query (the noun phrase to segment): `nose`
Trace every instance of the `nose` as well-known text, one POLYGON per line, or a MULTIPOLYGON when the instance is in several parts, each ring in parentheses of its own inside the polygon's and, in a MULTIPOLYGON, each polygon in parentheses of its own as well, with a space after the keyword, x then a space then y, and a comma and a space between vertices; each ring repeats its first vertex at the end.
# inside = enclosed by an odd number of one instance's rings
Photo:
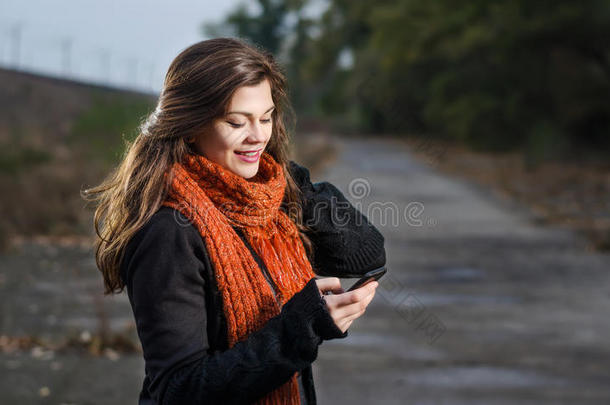
POLYGON ((260 123, 256 122, 254 124, 250 125, 250 129, 248 133, 247 141, 251 143, 264 143, 267 139, 267 135, 265 129, 260 123))

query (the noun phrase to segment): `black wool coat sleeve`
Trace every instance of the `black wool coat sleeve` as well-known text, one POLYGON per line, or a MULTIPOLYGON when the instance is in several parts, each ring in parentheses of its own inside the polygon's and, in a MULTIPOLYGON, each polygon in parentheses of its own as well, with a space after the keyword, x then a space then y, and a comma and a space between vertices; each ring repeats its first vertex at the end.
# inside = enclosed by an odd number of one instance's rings
MULTIPOLYGON (((286 382, 296 372, 310 365, 317 357, 318 347, 323 341, 347 336, 335 324, 313 278, 282 307, 280 314, 270 319, 263 327, 229 349, 212 351, 208 337, 209 290, 212 271, 205 244, 198 232, 179 212, 163 206, 134 236, 127 245, 121 266, 121 274, 126 286, 145 360, 145 392, 141 393, 140 403, 163 404, 232 403, 250 403, 286 382)), ((351 274, 361 274, 385 261, 383 239, 368 221, 338 226, 325 222, 333 215, 320 208, 323 218, 313 225, 310 238, 320 253, 312 264, 317 274, 344 276, 351 274), (371 252, 369 237, 378 250, 371 252), (349 249, 365 250, 365 255, 349 249), (329 243, 341 247, 328 248, 329 243)), ((303 215, 313 215, 309 205, 334 196, 340 201, 347 201, 338 190, 328 183, 310 183, 308 170, 291 161, 290 169, 303 192, 303 215)), ((352 206, 351 215, 355 222, 359 215, 352 206)), ((332 210, 335 205, 329 204, 326 210, 332 210)))
POLYGON ((361 211, 354 207, 337 187, 327 181, 311 183, 309 170, 293 161, 289 161, 289 170, 302 193, 303 222, 311 229, 305 232, 314 245, 314 254, 312 262, 315 273, 324 276, 333 276, 345 278, 359 277, 368 271, 386 265, 386 256, 383 236, 361 211))

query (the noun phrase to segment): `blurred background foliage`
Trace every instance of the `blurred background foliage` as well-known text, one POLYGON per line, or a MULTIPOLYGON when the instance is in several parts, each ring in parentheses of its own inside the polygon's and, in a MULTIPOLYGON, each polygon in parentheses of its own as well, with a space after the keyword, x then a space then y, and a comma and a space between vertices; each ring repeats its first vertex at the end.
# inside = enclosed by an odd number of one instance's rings
MULTIPOLYGON (((555 218, 595 234, 596 245, 610 250, 610 43, 610 2, 598 0, 576 1, 475 0, 451 1, 378 0, 373 2, 340 0, 259 0, 241 3, 223 21, 203 23, 200 30, 205 37, 230 36, 244 37, 274 53, 285 70, 298 119, 294 140, 302 163, 308 164, 334 153, 318 134, 394 135, 414 144, 413 152, 436 157, 434 164, 452 175, 464 175, 506 192, 532 207, 542 207, 546 218, 555 218)), ((12 213, 0 222, 0 248, 17 235, 91 235, 92 214, 77 191, 98 184, 120 160, 127 142, 136 136, 139 123, 153 110, 159 96, 0 69, 0 176, 1 210, 12 213)))
POLYGON ((281 57, 285 62, 295 105, 301 117, 323 119, 336 129, 369 133, 416 134, 459 142, 478 150, 493 151, 523 150, 531 163, 558 158, 605 157, 610 149, 610 1, 576 1, 567 0, 549 1, 502 0, 496 1, 447 1, 383 0, 374 2, 331 0, 321 16, 313 17, 305 11, 310 4, 307 0, 287 1, 259 0, 257 11, 241 5, 220 24, 206 24, 202 29, 207 36, 231 33, 258 43, 281 57))

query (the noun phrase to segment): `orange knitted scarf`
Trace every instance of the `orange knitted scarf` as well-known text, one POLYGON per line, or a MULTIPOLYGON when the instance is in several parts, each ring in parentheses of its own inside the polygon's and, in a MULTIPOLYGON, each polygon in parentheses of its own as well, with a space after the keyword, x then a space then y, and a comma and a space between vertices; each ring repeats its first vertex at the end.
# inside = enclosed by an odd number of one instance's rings
MULTIPOLYGON (((247 180, 201 155, 188 154, 182 163, 175 163, 172 168, 173 175, 167 199, 162 204, 178 210, 194 224, 204 239, 214 270, 217 285, 222 297, 227 324, 228 346, 232 346, 263 326, 267 320, 279 314, 281 307, 315 275, 306 254, 296 226, 286 213, 279 209, 285 191, 286 181, 283 169, 268 153, 262 153, 258 173, 253 177, 247 180), (242 230, 247 240, 261 258, 278 290, 277 302, 271 289, 262 272, 252 255, 232 226, 236 226, 242 230)), ((300 404, 296 372, 290 380, 262 398, 258 404, 300 404)))

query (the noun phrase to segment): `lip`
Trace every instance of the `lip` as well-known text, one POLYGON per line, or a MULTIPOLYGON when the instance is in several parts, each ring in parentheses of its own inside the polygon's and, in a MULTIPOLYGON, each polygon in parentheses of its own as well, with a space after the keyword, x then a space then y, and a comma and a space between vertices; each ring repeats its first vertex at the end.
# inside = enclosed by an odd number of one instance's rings
POLYGON ((248 163, 254 163, 258 161, 262 152, 262 148, 257 150, 243 151, 234 151, 235 155, 243 161, 247 162, 248 163), (254 151, 258 152, 255 155, 251 156, 247 156, 239 154, 238 152, 246 153, 247 152, 254 152, 254 151))

